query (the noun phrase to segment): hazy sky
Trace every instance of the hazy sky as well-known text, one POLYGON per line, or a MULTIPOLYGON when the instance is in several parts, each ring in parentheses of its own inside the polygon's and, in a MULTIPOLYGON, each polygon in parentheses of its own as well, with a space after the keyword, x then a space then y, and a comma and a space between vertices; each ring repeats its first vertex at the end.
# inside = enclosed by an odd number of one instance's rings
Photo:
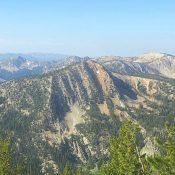
POLYGON ((153 51, 165 52, 175 54, 175 0, 0 0, 0 52, 49 52, 83 56, 87 55, 91 56, 104 55, 136 55, 144 52, 153 51))

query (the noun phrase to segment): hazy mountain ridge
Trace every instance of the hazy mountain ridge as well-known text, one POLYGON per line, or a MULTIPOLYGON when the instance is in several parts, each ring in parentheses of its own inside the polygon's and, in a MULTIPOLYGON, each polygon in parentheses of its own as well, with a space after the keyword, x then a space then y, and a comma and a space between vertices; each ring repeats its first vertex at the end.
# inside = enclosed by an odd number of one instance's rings
POLYGON ((0 60, 2 60, 10 58, 16 58, 20 56, 21 57, 26 58, 24 59, 29 59, 35 61, 42 61, 55 60, 59 61, 58 60, 66 59, 65 58, 69 57, 69 55, 52 53, 27 53, 29 54, 25 53, 27 54, 23 53, 3 53, 5 54, 0 54, 0 60))
POLYGON ((175 56, 167 54, 159 53, 148 53, 137 57, 127 57, 111 56, 107 56, 95 58, 73 56, 69 57, 62 57, 62 59, 56 59, 53 55, 53 62, 51 59, 51 55, 43 55, 45 60, 47 57, 47 61, 38 61, 35 57, 33 59, 32 54, 30 57, 26 57, 26 55, 16 56, 12 57, 8 57, 0 61, 0 77, 1 81, 3 80, 7 80, 19 78, 28 76, 39 75, 52 71, 64 68, 70 65, 75 63, 79 63, 83 61, 92 60, 96 61, 105 66, 108 70, 124 74, 135 75, 143 74, 148 75, 150 74, 162 76, 170 78, 175 78, 175 56))
POLYGON ((29 76, 40 75, 44 73, 46 73, 53 70, 58 70, 65 67, 70 65, 76 63, 86 60, 91 59, 87 57, 81 58, 76 56, 68 57, 64 58, 64 59, 49 61, 40 61, 32 60, 32 58, 31 57, 27 58, 20 56, 16 56, 18 57, 11 57, 6 59, 0 60, 0 78, 3 80, 7 80, 16 79, 29 76))
POLYGON ((151 74, 163 76, 171 78, 175 78, 175 56, 169 55, 170 54, 156 53, 149 53, 136 57, 130 58, 126 58, 114 57, 112 60, 109 56, 105 59, 98 58, 98 61, 110 70, 115 72, 132 75, 133 74, 139 75, 140 74, 151 74))
POLYGON ((29 159, 36 164, 28 164, 36 169, 33 175, 41 171, 45 174, 47 172, 54 174, 61 170, 62 165, 66 162, 74 164, 82 164, 91 168, 98 164, 107 157, 108 140, 110 136, 116 133, 122 120, 127 119, 132 119, 142 127, 142 132, 145 133, 145 150, 149 150, 150 155, 154 151, 154 147, 150 147, 150 137, 153 137, 152 129, 158 132, 165 121, 172 119, 169 117, 175 113, 174 109, 175 101, 175 85, 162 81, 139 77, 117 74, 107 70, 105 67, 94 61, 85 61, 80 63, 76 63, 66 68, 43 75, 34 77, 8 81, 0 84, 0 125, 1 133, 4 134, 10 131, 13 133, 14 142, 18 145, 18 151, 16 158, 20 160, 21 156, 20 152, 24 155, 31 158, 29 159))

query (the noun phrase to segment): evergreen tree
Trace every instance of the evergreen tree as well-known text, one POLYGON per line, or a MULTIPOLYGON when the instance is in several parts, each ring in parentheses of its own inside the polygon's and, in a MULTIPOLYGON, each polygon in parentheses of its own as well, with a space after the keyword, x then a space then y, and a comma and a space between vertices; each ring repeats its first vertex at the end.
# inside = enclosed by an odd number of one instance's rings
POLYGON ((81 170, 79 169, 76 170, 76 175, 81 175, 81 170))
POLYGON ((9 140, 0 140, 0 174, 5 174, 3 175, 9 174, 10 164, 11 159, 10 156, 9 144, 10 144, 9 140))
POLYGON ((20 165, 13 165, 12 161, 12 157, 10 147, 10 139, 4 139, 6 140, 0 139, 0 175, 22 175, 22 166, 20 165))
POLYGON ((65 167, 64 166, 63 174, 61 175, 72 175, 70 165, 69 167, 67 163, 65 167))
POLYGON ((131 122, 132 121, 127 121, 123 123, 121 128, 120 129, 118 136, 111 139, 110 146, 110 159, 107 165, 102 166, 102 174, 107 175, 136 175, 149 174, 149 169, 147 165, 146 167, 146 161, 145 157, 140 155, 140 142, 139 144, 140 131, 139 127, 131 122))
POLYGON ((158 143, 160 147, 160 155, 155 155, 154 157, 150 158, 150 160, 152 167, 156 174, 161 175, 174 175, 175 173, 175 127, 170 127, 167 123, 166 128, 166 132, 164 136, 165 137, 160 139, 159 138, 158 143))

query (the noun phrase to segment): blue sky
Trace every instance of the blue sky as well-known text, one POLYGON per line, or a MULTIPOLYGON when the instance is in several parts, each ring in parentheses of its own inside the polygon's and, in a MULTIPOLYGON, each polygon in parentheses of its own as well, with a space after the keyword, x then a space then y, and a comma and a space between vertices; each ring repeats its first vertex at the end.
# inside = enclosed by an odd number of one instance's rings
POLYGON ((45 52, 60 53, 72 55, 88 56, 111 55, 136 55, 151 51, 165 52, 175 54, 175 0, 2 0, 0 3, 0 52, 21 52, 25 53, 34 52, 45 52))

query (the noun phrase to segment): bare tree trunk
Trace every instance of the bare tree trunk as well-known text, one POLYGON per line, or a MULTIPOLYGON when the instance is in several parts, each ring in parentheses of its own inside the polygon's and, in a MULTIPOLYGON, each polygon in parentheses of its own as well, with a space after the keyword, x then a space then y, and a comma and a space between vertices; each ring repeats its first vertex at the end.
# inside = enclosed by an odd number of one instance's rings
POLYGON ((141 159, 140 153, 136 143, 135 142, 136 147, 136 151, 139 159, 139 161, 141 165, 143 173, 145 175, 145 172, 143 163, 141 159))

